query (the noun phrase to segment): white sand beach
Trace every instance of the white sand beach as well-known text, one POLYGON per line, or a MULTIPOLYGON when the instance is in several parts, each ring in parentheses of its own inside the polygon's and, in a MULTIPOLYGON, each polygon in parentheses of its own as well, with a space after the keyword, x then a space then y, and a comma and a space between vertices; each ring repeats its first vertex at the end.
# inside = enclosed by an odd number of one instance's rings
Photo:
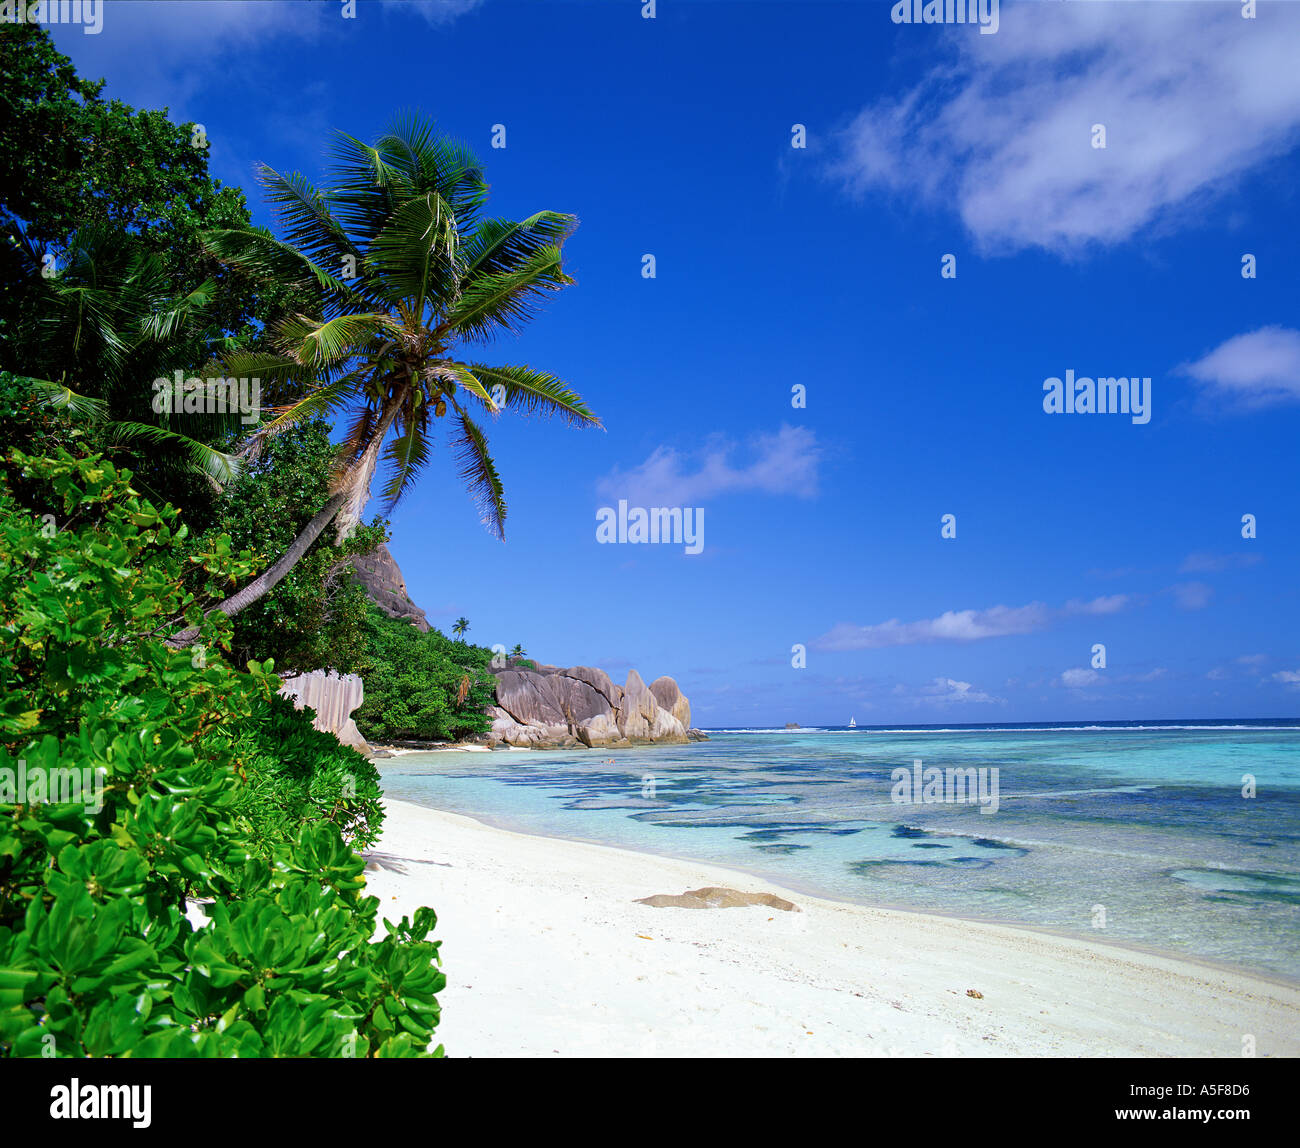
POLYGON ((368 888, 393 920, 425 903, 437 909, 446 985, 439 1036, 450 1056, 508 1057, 691 1056, 1240 1057, 1248 1035, 1258 1057, 1300 1055, 1300 989, 1249 975, 1092 942, 980 922, 857 906, 808 897, 738 871, 596 845, 511 833, 463 817, 389 799, 383 837, 369 855, 368 888), (797 904, 799 913, 758 906, 713 909, 655 908, 635 901, 656 894, 676 894, 707 886, 776 894, 797 904))

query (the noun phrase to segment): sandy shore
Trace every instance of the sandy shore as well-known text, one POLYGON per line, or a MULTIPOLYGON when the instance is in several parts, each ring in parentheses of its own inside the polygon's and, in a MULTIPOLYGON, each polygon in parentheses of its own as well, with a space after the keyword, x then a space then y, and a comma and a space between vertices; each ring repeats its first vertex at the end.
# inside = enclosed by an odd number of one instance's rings
POLYGON ((447 985, 439 1034, 450 1056, 1148 1056, 1240 1057, 1248 1033, 1259 1057, 1300 1055, 1300 990, 1242 974, 1080 940, 965 920, 861 907, 807 897, 737 871, 600 846, 511 833, 462 817, 388 799, 384 837, 370 853, 369 891, 382 899, 382 914, 395 919, 424 903, 437 909, 447 985), (797 913, 755 906, 720 909, 652 908, 635 899, 705 886, 776 894, 800 906, 797 913))
POLYGON ((447 752, 493 752, 486 746, 475 744, 453 743, 423 747, 418 749, 405 747, 392 746, 375 743, 370 746, 371 753, 382 751, 393 757, 415 754, 447 752))

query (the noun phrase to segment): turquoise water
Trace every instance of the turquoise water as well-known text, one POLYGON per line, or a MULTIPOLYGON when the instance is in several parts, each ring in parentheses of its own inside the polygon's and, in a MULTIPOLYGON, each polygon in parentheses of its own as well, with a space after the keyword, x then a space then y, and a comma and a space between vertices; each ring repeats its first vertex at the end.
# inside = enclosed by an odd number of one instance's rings
POLYGON ((594 841, 748 869, 802 891, 856 902, 918 909, 1039 926, 1300 979, 1300 721, 882 730, 718 731, 708 743, 616 751, 417 754, 379 763, 388 795, 526 832, 594 841), (985 770, 986 798, 997 775, 996 812, 983 813, 972 784, 970 801, 894 801, 925 794, 895 785, 895 768, 911 777, 918 758, 924 768, 985 770), (1246 775, 1254 778, 1256 797, 1242 797, 1246 775))

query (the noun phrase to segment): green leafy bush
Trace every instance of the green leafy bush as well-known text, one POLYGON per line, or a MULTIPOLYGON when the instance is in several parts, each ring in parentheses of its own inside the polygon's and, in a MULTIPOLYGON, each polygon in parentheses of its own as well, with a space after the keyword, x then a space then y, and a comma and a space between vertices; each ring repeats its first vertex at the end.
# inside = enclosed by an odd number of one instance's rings
MULTIPOLYGON (((378 900, 364 895, 363 861, 313 800, 295 833, 286 809, 275 823, 275 840, 255 842, 239 760, 249 722, 268 712, 266 737, 289 717, 270 700, 279 681, 257 662, 237 673, 217 652, 230 636, 223 616, 201 617, 205 595, 248 575, 251 560, 218 537, 183 559, 200 584, 185 581, 177 545, 184 531, 173 508, 155 509, 99 456, 76 458, 60 448, 47 460, 10 452, 27 485, 47 484, 45 502, 58 508, 56 530, 15 497, 7 471, 0 471, 0 856, 0 1056, 125 1057, 328 1056, 427 1056, 439 1015, 438 942, 427 939, 436 915, 425 907, 375 941, 378 900), (202 627, 201 649, 174 650, 161 639, 183 624, 202 627), (186 914, 199 906, 207 919, 197 929, 186 914), (75 775, 83 792, 57 789, 75 775), (34 785, 63 801, 37 801, 34 785)), ((344 826, 357 840, 375 825, 362 810, 344 826)))
POLYGON ((483 710, 495 700, 495 682, 488 668, 492 655, 488 649, 452 640, 434 629, 425 634, 405 620, 391 619, 372 606, 368 618, 369 650, 358 667, 364 683, 365 702, 353 716, 358 728, 368 740, 458 740, 488 731, 491 723, 483 710))
POLYGON ((334 735, 316 730, 308 717, 286 698, 278 695, 267 701, 258 700, 251 720, 240 727, 231 744, 234 765, 247 781, 236 790, 230 812, 248 840, 255 843, 265 856, 270 854, 270 846, 291 841, 305 821, 333 823, 352 847, 362 849, 377 841, 383 817, 378 771, 365 756, 339 742, 334 735))
MULTIPOLYGON (((49 406, 37 392, 31 378, 0 369, 0 461, 16 446, 31 453, 47 454, 62 445, 83 455, 93 448, 93 436, 73 426, 66 413, 49 406)), ((52 502, 48 502, 49 492, 43 484, 25 482, 18 474, 10 475, 11 485, 32 511, 42 513, 56 509, 52 502)))

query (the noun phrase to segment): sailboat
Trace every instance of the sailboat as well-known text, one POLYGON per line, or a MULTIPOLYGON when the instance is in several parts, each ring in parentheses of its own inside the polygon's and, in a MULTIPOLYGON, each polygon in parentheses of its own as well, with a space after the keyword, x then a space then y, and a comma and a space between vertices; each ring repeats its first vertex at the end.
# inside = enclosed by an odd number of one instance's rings
POLYGON ((852 716, 848 724, 848 728, 856 728, 856 721, 852 716))

